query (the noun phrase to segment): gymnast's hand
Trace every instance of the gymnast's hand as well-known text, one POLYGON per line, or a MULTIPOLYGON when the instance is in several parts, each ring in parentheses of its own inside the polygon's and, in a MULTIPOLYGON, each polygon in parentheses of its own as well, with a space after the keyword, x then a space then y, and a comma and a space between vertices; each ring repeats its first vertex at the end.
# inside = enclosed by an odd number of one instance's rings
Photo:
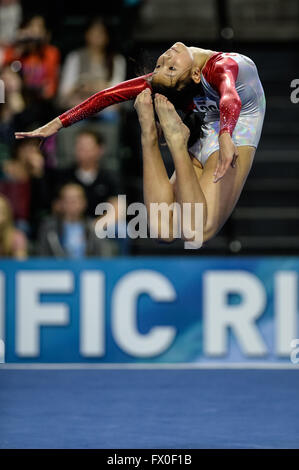
POLYGON ((219 156, 218 163, 216 169, 214 173, 214 183, 218 182, 226 173, 229 167, 235 168, 237 157, 238 159, 238 150, 233 142, 231 137, 228 132, 224 132, 219 138, 219 156))
POLYGON ((59 117, 56 118, 45 125, 33 131, 29 132, 15 132, 15 138, 19 140, 19 139, 32 138, 37 138, 44 139, 53 135, 56 133, 63 127, 59 117))

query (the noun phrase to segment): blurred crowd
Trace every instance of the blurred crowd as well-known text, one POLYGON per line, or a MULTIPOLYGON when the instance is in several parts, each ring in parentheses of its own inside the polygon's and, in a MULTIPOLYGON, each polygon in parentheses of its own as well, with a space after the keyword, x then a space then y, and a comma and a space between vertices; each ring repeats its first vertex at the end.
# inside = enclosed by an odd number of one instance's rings
POLYGON ((129 253, 129 243, 125 240, 96 238, 94 229, 96 221, 95 210, 98 203, 109 202, 112 224, 116 219, 118 227, 125 222, 118 214, 117 195, 124 193, 120 183, 119 141, 121 129, 121 107, 114 106, 88 120, 66 129, 44 142, 37 140, 14 140, 14 132, 32 130, 43 124, 97 92, 125 80, 127 74, 125 57, 113 48, 109 28, 101 17, 94 18, 86 25, 81 48, 69 52, 63 59, 60 51, 51 41, 51 33, 45 17, 37 14, 26 17, 19 0, 0 0, 0 77, 4 96, 0 103, 0 257, 23 259, 29 256, 47 256, 77 258, 88 256, 110 256, 129 253))

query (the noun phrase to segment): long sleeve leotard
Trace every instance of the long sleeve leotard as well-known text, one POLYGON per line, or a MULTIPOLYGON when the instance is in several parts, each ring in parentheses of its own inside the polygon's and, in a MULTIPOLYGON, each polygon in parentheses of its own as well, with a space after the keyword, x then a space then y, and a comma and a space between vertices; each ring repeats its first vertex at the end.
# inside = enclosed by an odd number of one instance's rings
POLYGON ((151 88, 148 80, 152 74, 148 74, 137 78, 123 82, 115 86, 96 93, 83 102, 59 116, 62 123, 63 127, 67 127, 81 120, 89 117, 114 104, 122 102, 136 98, 144 89, 151 88))
MULTIPOLYGON (((238 74, 238 63, 230 57, 221 53, 217 53, 210 58, 206 64, 202 74, 205 80, 206 84, 211 86, 216 91, 220 97, 219 105, 220 115, 220 130, 219 135, 225 132, 232 134, 239 116, 242 104, 235 86, 238 74)), ((146 88, 151 88, 149 80, 152 74, 148 74, 128 81, 97 93, 78 105, 59 116, 62 123, 63 127, 67 127, 80 120, 85 119, 111 105, 133 99, 146 88)))
POLYGON ((241 99, 236 89, 236 83, 239 69, 237 61, 233 60, 233 54, 229 58, 229 54, 217 53, 209 59, 204 68, 202 74, 205 80, 206 84, 210 85, 219 94, 220 130, 219 135, 225 132, 229 132, 232 135, 241 111, 242 104, 241 99))

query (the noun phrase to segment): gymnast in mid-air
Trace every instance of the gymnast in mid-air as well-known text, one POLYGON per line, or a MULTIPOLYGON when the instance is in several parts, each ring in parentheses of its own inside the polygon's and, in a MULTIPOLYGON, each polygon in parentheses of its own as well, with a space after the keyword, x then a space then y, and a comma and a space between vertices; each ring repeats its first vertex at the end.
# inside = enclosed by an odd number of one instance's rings
MULTIPOLYGON (((186 203, 191 203, 193 220, 198 202, 202 204, 202 236, 204 242, 215 236, 232 212, 238 200, 252 165, 256 149, 260 139, 266 106, 264 93, 255 64, 250 58, 238 53, 225 53, 193 47, 188 47, 181 42, 177 42, 159 57, 152 73, 122 83, 114 87, 100 92, 41 127, 31 132, 16 132, 16 138, 47 138, 61 129, 90 116, 113 104, 135 98, 135 107, 140 122, 143 159, 143 180, 144 200, 149 213, 150 203, 165 203, 170 206, 175 202, 181 207, 186 203), (197 139, 191 143, 190 131, 177 111, 182 111, 186 115, 198 111, 204 114, 203 122, 197 139), (173 159, 175 171, 169 179, 160 151, 159 136, 161 128, 173 159), (157 116, 159 120, 159 129, 156 122, 157 116)), ((169 236, 164 239, 171 242, 175 237, 173 220, 176 216, 173 210, 171 219, 159 220, 158 237, 163 239, 164 225, 169 225, 169 236)), ((188 235, 183 239, 193 241, 188 235)))

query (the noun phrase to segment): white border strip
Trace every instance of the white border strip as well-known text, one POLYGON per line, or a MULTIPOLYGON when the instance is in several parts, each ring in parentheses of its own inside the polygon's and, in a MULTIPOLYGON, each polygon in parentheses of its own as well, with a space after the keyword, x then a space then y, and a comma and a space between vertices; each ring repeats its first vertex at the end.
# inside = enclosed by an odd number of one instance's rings
POLYGON ((255 362, 233 363, 214 362, 212 363, 10 363, 0 364, 0 370, 193 370, 197 369, 202 370, 209 370, 234 369, 238 370, 251 369, 288 370, 299 370, 299 364, 271 362, 255 362))

